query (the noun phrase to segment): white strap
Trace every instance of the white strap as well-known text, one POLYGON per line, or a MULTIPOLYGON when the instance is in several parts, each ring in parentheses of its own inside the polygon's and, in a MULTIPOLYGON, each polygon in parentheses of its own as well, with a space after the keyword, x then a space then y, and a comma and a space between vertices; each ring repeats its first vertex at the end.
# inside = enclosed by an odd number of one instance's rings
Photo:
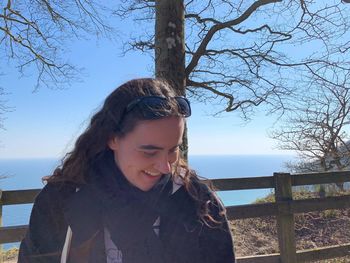
POLYGON ((72 237, 72 231, 69 225, 68 227, 66 237, 62 252, 61 256, 61 260, 60 263, 66 263, 68 259, 68 255, 70 248, 71 241, 72 237))
MULTIPOLYGON (((70 226, 69 225, 67 231, 64 245, 62 251, 61 255, 61 259, 60 263, 67 263, 69 253, 70 249, 71 242, 72 236, 72 231, 70 226)), ((76 189, 76 193, 77 192, 81 189, 77 187, 76 189)))

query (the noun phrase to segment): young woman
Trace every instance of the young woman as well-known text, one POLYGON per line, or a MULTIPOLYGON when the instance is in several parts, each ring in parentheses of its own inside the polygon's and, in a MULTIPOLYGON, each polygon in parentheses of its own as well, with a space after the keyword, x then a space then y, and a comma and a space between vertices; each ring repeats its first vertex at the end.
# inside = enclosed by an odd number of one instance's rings
POLYGON ((177 97, 167 83, 158 79, 136 79, 123 84, 108 96, 101 110, 94 115, 88 128, 78 139, 72 152, 66 155, 60 167, 47 179, 47 183, 36 199, 32 210, 28 232, 20 245, 19 262, 48 262, 135 263, 234 263, 233 244, 224 209, 221 203, 210 188, 199 180, 194 171, 190 170, 181 157, 180 150, 186 117, 192 115, 189 101, 183 97, 177 97))

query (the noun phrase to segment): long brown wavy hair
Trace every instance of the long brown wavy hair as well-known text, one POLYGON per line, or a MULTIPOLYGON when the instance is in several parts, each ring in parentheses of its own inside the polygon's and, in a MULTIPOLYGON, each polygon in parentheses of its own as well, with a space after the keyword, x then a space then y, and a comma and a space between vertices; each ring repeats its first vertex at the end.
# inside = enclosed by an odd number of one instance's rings
MULTIPOLYGON (((106 99, 101 109, 92 117, 88 127, 78 138, 72 151, 65 155, 60 166, 56 168, 52 176, 45 179, 48 182, 67 181, 79 184, 85 184, 85 177, 93 165, 97 157, 105 151, 109 151, 108 141, 115 136, 122 137, 133 130, 139 121, 145 119, 142 113, 136 108, 127 114, 125 114, 125 109, 130 102, 139 97, 146 96, 155 96, 174 97, 176 95, 172 88, 166 81, 159 79, 143 78, 145 79, 137 79, 126 82, 112 92, 106 99)), ((180 176, 184 183, 186 189, 196 202, 197 212, 203 222, 212 225, 220 222, 209 215, 209 206, 208 199, 205 195, 205 185, 199 179, 195 172, 189 168, 186 162, 181 155, 174 168, 173 176, 180 176)), ((161 116, 182 116, 176 103, 169 103, 166 108, 160 109, 166 113, 161 116)))

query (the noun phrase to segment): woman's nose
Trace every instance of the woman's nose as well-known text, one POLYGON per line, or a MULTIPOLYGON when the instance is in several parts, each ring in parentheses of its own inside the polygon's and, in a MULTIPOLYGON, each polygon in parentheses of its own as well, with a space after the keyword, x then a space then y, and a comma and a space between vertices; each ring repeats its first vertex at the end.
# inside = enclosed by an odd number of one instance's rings
POLYGON ((156 166, 155 168, 160 172, 163 174, 169 174, 171 171, 171 167, 172 167, 170 162, 168 158, 169 157, 165 157, 160 159, 159 159, 157 163, 156 162, 156 166))

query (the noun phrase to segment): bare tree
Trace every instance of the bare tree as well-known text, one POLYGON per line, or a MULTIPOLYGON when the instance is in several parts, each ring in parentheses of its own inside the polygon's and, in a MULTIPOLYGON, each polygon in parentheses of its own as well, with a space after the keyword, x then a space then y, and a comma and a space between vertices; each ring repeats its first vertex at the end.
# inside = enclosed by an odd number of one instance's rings
MULTIPOLYGON (((132 1, 124 1, 116 13, 121 17, 133 16, 140 29, 125 46, 125 51, 136 50, 153 54, 157 41, 165 42, 171 38, 164 33, 164 39, 157 39, 153 25, 158 18, 156 14, 163 11, 158 9, 167 2, 176 2, 184 11, 183 19, 180 12, 170 14, 173 22, 163 25, 164 30, 172 31, 170 27, 182 24, 178 20, 184 19, 185 32, 184 37, 178 44, 185 45, 186 62, 184 67, 187 95, 209 103, 219 103, 225 106, 221 109, 228 112, 239 110, 245 119, 250 117, 249 113, 257 106, 265 104, 270 112, 282 111, 289 107, 289 97, 303 85, 308 85, 314 75, 318 76, 327 66, 349 71, 348 54, 350 43, 344 40, 350 25, 348 5, 340 1, 286 0, 245 0, 238 1, 216 0, 154 0, 137 0, 132 1)), ((156 58, 160 56, 157 49, 156 58)))
POLYGON ((34 67, 37 72, 36 89, 41 86, 54 87, 59 87, 70 82, 76 75, 77 69, 74 65, 70 64, 64 56, 65 47, 68 41, 74 38, 79 38, 93 34, 98 36, 110 34, 111 28, 106 23, 106 16, 111 10, 101 4, 100 1, 88 0, 74 0, 56 1, 40 0, 30 1, 9 0, 2 1, 0 17, 0 47, 3 52, 1 55, 3 61, 7 60, 13 63, 17 66, 20 73, 24 73, 28 67, 34 67))
POLYGON ((319 87, 310 91, 305 91, 303 96, 298 97, 298 103, 296 100, 294 109, 290 109, 284 118, 284 124, 271 133, 271 137, 278 141, 278 148, 285 150, 289 150, 296 151, 298 155, 298 161, 289 163, 288 168, 294 172, 307 172, 343 170, 349 169, 350 163, 350 136, 349 132, 350 122, 350 72, 338 71, 334 68, 333 75, 328 71, 328 78, 334 81, 330 81, 322 77, 316 77, 311 85, 319 87))

